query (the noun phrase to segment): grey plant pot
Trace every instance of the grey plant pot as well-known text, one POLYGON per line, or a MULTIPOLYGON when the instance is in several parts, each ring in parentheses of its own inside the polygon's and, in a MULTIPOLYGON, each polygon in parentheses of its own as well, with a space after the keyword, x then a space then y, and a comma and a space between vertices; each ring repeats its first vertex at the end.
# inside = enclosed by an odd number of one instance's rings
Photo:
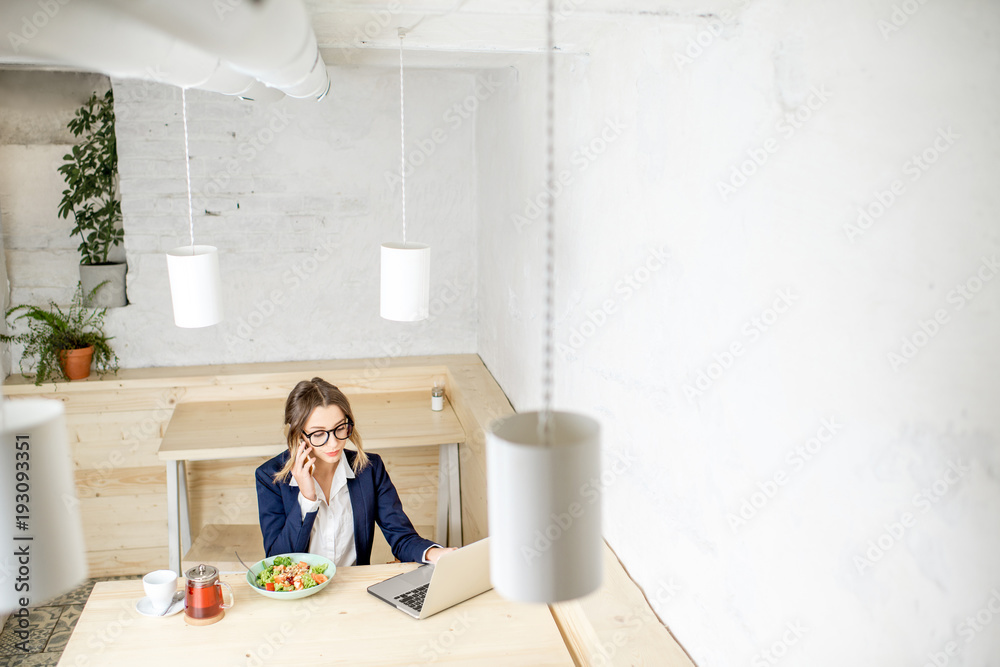
POLYGON ((106 264, 80 265, 80 275, 83 293, 85 297, 98 285, 105 281, 110 281, 97 292, 92 302, 85 300, 84 305, 88 307, 121 307, 127 305, 125 280, 127 267, 126 263, 104 263, 106 264))

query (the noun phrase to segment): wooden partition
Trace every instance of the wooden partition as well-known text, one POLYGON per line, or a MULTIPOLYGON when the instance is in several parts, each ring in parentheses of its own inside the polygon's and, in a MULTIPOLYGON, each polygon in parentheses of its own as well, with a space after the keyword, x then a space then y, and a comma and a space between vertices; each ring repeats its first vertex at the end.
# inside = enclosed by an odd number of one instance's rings
MULTIPOLYGON (((167 565, 167 516, 165 464, 157 458, 157 450, 175 406, 180 402, 285 397, 297 381, 319 376, 338 386, 348 395, 370 392, 427 391, 429 410, 431 385, 442 382, 467 435, 467 443, 460 447, 464 544, 486 536, 485 425, 491 417, 512 412, 511 406, 476 354, 438 356, 122 370, 115 376, 35 386, 19 375, 9 378, 3 391, 11 398, 33 396, 62 400, 65 408, 91 576, 143 573, 167 565)), ((228 461, 199 461, 188 464, 188 485, 193 535, 209 524, 256 524, 258 519, 253 471, 266 457, 228 461)), ((422 448, 381 452, 407 512, 420 534, 433 539, 438 493, 438 448, 422 448)), ((378 530, 372 563, 392 559, 378 530)), ((282 414, 276 414, 275 432, 279 443, 282 414)))

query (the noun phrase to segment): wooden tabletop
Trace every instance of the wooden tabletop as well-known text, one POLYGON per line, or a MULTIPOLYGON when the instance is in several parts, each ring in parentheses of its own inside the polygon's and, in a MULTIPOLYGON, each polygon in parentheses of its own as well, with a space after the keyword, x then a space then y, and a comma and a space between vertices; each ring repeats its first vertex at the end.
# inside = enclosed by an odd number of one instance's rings
MULTIPOLYGON (((282 428, 285 398, 179 403, 175 409, 157 453, 160 460, 200 460, 237 458, 278 454, 286 448, 282 428)), ((446 401, 443 411, 431 411, 429 391, 412 392, 359 393, 349 397, 359 433, 366 449, 435 445, 465 442, 465 433, 450 403, 446 401)))
POLYGON ((338 665, 554 665, 574 665, 548 607, 507 602, 492 590, 422 621, 413 619, 367 593, 367 586, 417 566, 409 563, 339 568, 328 586, 318 594, 296 601, 269 600, 252 590, 243 575, 222 575, 221 579, 233 587, 236 603, 216 625, 198 627, 185 624, 183 612, 164 618, 143 617, 133 607, 143 593, 141 580, 102 582, 95 586, 58 665, 66 667, 110 666, 149 667, 187 665, 295 665, 299 667, 338 665))

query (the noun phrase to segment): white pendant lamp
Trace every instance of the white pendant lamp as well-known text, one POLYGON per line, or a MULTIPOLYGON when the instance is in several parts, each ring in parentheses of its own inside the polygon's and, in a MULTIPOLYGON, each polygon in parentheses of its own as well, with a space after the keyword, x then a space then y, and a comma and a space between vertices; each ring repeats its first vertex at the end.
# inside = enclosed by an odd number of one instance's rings
MULTIPOLYGON (((498 593, 509 600, 530 603, 553 603, 581 597, 598 590, 602 582, 603 564, 600 484, 601 468, 599 424, 591 417, 552 410, 555 204, 550 200, 547 206, 546 239, 545 336, 543 352, 543 411, 511 415, 493 422, 487 435, 488 504, 491 580, 498 593)), ((549 0, 547 24, 547 182, 549 192, 555 191, 554 142, 554 1, 549 0)))
POLYGON ((418 243, 398 243, 389 242, 381 244, 380 313, 383 318, 396 321, 418 321, 428 317, 429 309, 430 246, 418 243))
POLYGON ((550 603, 582 597, 597 589, 602 581, 601 510, 598 481, 601 475, 599 424, 589 417, 565 412, 552 412, 548 435, 540 425, 545 413, 532 412, 512 415, 494 422, 487 436, 487 457, 491 579, 496 591, 505 598, 522 602, 550 603))
POLYGON ((222 290, 217 247, 205 245, 195 245, 192 207, 186 107, 186 90, 182 88, 182 98, 189 223, 191 243, 174 249, 167 253, 167 265, 175 325, 184 328, 198 328, 214 325, 222 321, 222 290))
POLYGON ((72 467, 72 455, 68 446, 64 407, 61 401, 43 399, 3 400, 0 411, 3 450, 0 457, 0 515, 4 519, 0 527, 0 613, 11 613, 14 630, 27 628, 27 606, 35 606, 77 587, 87 577, 87 559, 72 467))
POLYGON ((426 319, 429 314, 430 268, 430 245, 406 241, 405 192, 406 172, 405 155, 405 105, 403 79, 403 54, 402 43, 405 32, 400 28, 400 105, 402 214, 403 232, 403 243, 393 242, 382 243, 381 249, 380 298, 380 314, 382 318, 395 321, 416 321, 426 319))

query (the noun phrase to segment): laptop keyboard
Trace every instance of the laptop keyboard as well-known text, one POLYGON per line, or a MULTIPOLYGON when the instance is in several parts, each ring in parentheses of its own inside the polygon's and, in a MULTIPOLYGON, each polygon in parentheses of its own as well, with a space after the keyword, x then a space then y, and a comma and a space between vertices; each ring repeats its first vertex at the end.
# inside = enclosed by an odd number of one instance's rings
POLYGON ((420 611, 423 605, 429 583, 423 585, 395 597, 394 599, 416 611, 420 611))

